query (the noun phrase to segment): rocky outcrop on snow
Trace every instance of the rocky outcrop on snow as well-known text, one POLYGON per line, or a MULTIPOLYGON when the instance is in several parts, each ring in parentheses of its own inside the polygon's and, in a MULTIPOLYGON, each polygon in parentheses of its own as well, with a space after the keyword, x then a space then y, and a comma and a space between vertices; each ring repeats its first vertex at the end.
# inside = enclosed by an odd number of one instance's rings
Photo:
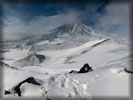
POLYGON ((13 66, 11 66, 1 61, 0 62, 0 67, 3 68, 1 67, 5 68, 9 68, 14 70, 18 70, 19 69, 13 66))
POLYGON ((0 66, 5 66, 9 67, 9 65, 1 61, 0 62, 0 66))
POLYGON ((92 71, 92 67, 88 66, 90 65, 86 63, 87 64, 83 64, 85 65, 78 71, 73 70, 68 73, 86 73, 92 71))
POLYGON ((133 71, 126 68, 124 68, 124 71, 128 73, 133 74, 133 71))
POLYGON ((30 54, 30 55, 24 58, 20 59, 16 61, 15 61, 13 65, 17 67, 30 66, 38 65, 39 64, 43 62, 46 58, 44 55, 36 54, 30 54))
MULTIPOLYGON (((20 90, 21 85, 27 82, 28 83, 30 83, 34 85, 40 85, 38 86, 42 85, 36 81, 34 77, 30 77, 22 81, 17 85, 13 88, 15 94, 16 93, 19 95, 17 96, 21 96, 21 88, 20 90)), ((12 91, 5 90, 5 95, 12 93, 10 92, 12 91)))

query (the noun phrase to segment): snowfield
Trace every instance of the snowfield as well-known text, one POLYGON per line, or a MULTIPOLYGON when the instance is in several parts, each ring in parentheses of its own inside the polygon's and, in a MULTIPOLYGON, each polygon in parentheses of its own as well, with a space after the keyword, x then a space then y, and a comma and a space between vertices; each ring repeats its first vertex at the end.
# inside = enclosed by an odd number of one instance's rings
MULTIPOLYGON (((3 78, 4 86, 3 90, 6 90, 12 92, 8 95, 5 95, 3 91, 4 98, 18 98, 37 97, 48 100, 46 99, 54 100, 54 97, 61 97, 69 99, 76 98, 74 97, 81 98, 86 98, 87 100, 91 100, 95 97, 104 97, 102 96, 108 97, 112 96, 117 97, 130 97, 130 78, 131 74, 124 71, 124 68, 130 68, 129 63, 131 59, 130 56, 129 49, 128 45, 123 44, 116 42, 113 38, 101 35, 102 38, 95 37, 95 39, 87 42, 82 43, 79 45, 73 44, 76 42, 68 41, 64 36, 57 39, 53 39, 53 41, 46 40, 38 42, 33 46, 36 47, 48 45, 47 47, 52 46, 56 47, 58 49, 48 48, 45 49, 41 47, 36 52, 32 48, 34 55, 31 55, 31 49, 24 48, 20 50, 21 49, 15 48, 10 48, 9 51, 4 53, 4 58, 3 62, 10 66, 3 65, 4 73, 3 78), (34 77, 37 82, 42 85, 34 85, 30 83, 25 83, 20 87, 21 93, 21 97, 18 96, 14 91, 14 87, 19 83, 29 77, 34 77), (86 62, 92 67, 93 71, 86 73, 68 73, 72 70, 78 71, 86 62), (42 55, 46 58, 40 63, 40 58, 35 55, 34 54, 39 54, 37 55, 42 55), (71 47, 66 48, 62 48, 66 42, 70 42, 71 47), (59 46, 56 44, 60 43, 59 46)), ((77 32, 77 27, 80 27, 80 32, 84 33, 81 31, 85 30, 86 34, 89 34, 92 29, 89 31, 87 30, 91 29, 86 26, 81 24, 81 25, 76 24, 71 28, 69 28, 73 26, 63 26, 64 33, 65 34, 77 32), (70 30, 66 32, 68 28, 70 30), (64 27, 67 27, 66 29, 64 27)), ((59 31, 62 32, 62 26, 59 31)), ((95 31, 91 32, 91 37, 94 32, 95 31)), ((55 31, 57 32, 58 27, 55 31)))

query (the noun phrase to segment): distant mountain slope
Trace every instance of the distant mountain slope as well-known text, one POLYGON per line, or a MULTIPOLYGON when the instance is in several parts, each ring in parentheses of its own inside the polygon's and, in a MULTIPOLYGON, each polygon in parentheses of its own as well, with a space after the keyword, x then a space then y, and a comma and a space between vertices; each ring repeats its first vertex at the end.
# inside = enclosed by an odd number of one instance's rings
POLYGON ((39 48, 44 49, 44 48, 46 49, 52 47, 53 47, 53 49, 69 48, 74 47, 78 45, 80 45, 86 42, 93 40, 95 40, 107 37, 106 35, 102 34, 99 32, 95 30, 90 27, 79 22, 77 23, 69 24, 65 24, 56 28, 52 30, 48 30, 50 31, 48 33, 44 32, 46 34, 40 35, 38 35, 30 37, 24 38, 20 40, 11 41, 7 41, 3 44, 4 48, 11 48, 24 49, 31 48, 31 52, 33 48, 34 45, 34 49, 38 49, 39 48), (42 48, 42 45, 44 46, 43 44, 41 45, 37 45, 41 42, 43 42, 44 41, 49 41, 49 43, 45 44, 45 46, 46 47, 42 48), (61 40, 64 42, 55 43, 53 43, 57 41, 58 40, 56 39, 61 40))
POLYGON ((73 24, 65 24, 59 27, 58 27, 55 29, 49 31, 49 34, 45 35, 42 35, 32 39, 25 44, 27 46, 31 46, 30 52, 31 51, 35 51, 35 52, 43 50, 48 50, 63 49, 67 49, 69 48, 78 46, 83 44, 89 41, 102 39, 105 38, 109 38, 109 36, 107 36, 96 31, 90 27, 81 23, 75 23, 73 24), (47 40, 47 44, 46 42, 47 40))

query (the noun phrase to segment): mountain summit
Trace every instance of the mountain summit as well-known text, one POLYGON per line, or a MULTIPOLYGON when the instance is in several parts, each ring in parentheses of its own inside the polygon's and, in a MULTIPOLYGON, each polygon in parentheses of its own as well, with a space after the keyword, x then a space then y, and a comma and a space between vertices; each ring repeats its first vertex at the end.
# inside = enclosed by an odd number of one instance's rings
POLYGON ((51 30, 50 32, 57 33, 58 35, 69 34, 73 36, 76 35, 83 35, 83 36, 87 35, 91 35, 95 33, 95 30, 90 27, 79 22, 77 23, 69 24, 65 24, 56 28, 56 29, 51 30))
POLYGON ((67 49, 69 48, 78 46, 83 44, 84 43, 95 40, 97 40, 105 38, 109 38, 109 37, 105 35, 100 33, 101 32, 98 32, 92 28, 79 22, 78 23, 68 24, 64 24, 54 29, 49 31, 49 34, 47 34, 35 37, 26 43, 26 45, 33 45, 35 46, 30 49, 32 52, 33 48, 35 51, 45 50, 43 49, 48 50, 63 49, 67 49))
MULTIPOLYGON (((41 48, 41 50, 45 48, 46 49, 62 49, 74 47, 93 40, 98 40, 103 38, 107 38, 109 36, 104 35, 90 27, 86 25, 81 23, 82 22, 76 22, 78 23, 64 24, 54 29, 50 30, 49 31, 47 34, 39 35, 37 35, 33 37, 27 38, 20 40, 19 39, 16 43, 16 41, 12 43, 14 45, 11 47, 22 48, 20 49, 27 47, 25 48, 30 47, 31 49, 29 50, 32 50, 34 45, 34 49, 37 48, 41 48)), ((11 45, 11 42, 10 43, 11 45)))

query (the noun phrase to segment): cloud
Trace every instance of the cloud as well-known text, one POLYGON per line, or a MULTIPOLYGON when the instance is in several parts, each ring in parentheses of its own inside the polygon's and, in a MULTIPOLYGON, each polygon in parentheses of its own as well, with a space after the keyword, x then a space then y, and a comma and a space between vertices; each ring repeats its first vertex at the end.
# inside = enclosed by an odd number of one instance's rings
POLYGON ((86 24, 90 24, 88 25, 92 26, 97 23, 97 21, 100 17, 101 14, 99 14, 101 13, 96 10, 98 9, 100 5, 103 5, 101 4, 96 4, 98 5, 94 4, 89 4, 85 10, 81 11, 80 12, 80 16, 79 16, 81 21, 86 24))
POLYGON ((110 4, 106 5, 104 9, 106 11, 102 14, 101 14, 96 24, 95 23, 95 28, 96 28, 105 32, 108 32, 112 34, 114 33, 115 34, 118 36, 128 37, 129 35, 129 4, 127 3, 108 3, 110 4))
POLYGON ((44 16, 42 15, 34 17, 34 18, 27 22, 23 20, 20 20, 22 19, 14 16, 7 16, 4 20, 5 25, 4 28, 4 40, 10 40, 17 39, 29 36, 37 35, 42 34, 47 34, 49 30, 53 29, 61 25, 67 23, 71 23, 76 22, 80 19, 78 19, 79 14, 76 10, 72 9, 73 10, 67 10, 69 11, 63 14, 60 14, 52 16, 44 16))
POLYGON ((18 13, 21 13, 16 11, 18 10, 14 10, 10 8, 11 9, 7 8, 8 12, 12 12, 4 18, 4 24, 5 22, 4 29, 4 39, 7 40, 17 39, 29 36, 44 34, 48 34, 48 31, 57 27, 63 24, 71 23, 75 22, 80 21, 91 26, 96 29, 101 31, 113 34, 115 34, 118 36, 128 37, 127 33, 129 33, 129 5, 125 3, 109 3, 102 8, 102 12, 97 11, 102 4, 97 4, 99 5, 94 4, 90 4, 85 8, 87 9, 79 10, 78 10, 74 8, 69 8, 67 7, 63 9, 65 10, 58 10, 61 11, 56 14, 57 15, 47 16, 42 15, 36 16, 31 18, 30 21, 27 21, 22 18, 21 19, 21 14, 18 13))

